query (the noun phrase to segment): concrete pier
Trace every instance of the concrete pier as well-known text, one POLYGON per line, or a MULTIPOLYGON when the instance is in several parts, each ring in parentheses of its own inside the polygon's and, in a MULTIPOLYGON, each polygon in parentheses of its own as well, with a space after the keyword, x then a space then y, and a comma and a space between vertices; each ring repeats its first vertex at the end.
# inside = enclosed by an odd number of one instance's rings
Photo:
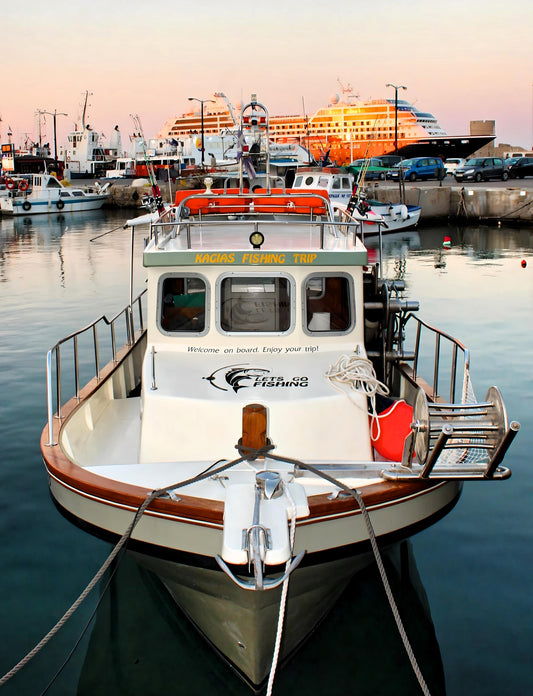
MULTIPOLYGON (((502 187, 491 187, 491 183, 467 185, 450 185, 444 182, 441 187, 432 182, 427 184, 422 183, 406 185, 404 202, 409 205, 419 205, 421 209, 421 220, 439 219, 446 218, 469 220, 481 220, 533 222, 533 189, 529 187, 521 188, 519 184, 502 187)), ((375 182, 366 186, 369 197, 382 202, 398 202, 400 197, 398 184, 375 182)))
MULTIPOLYGON (((440 185, 436 182, 406 183, 404 203, 421 206, 421 220, 441 219, 486 220, 533 223, 533 188, 529 179, 524 187, 514 183, 496 186, 489 182, 459 185, 457 183, 451 184, 445 181, 440 185)), ((134 185, 130 182, 118 182, 112 185, 107 206, 140 208, 142 196, 151 193, 151 187, 134 185)), ((366 186, 368 197, 383 202, 398 202, 400 198, 399 184, 390 182, 369 182, 366 186)), ((159 184, 164 202, 173 201, 176 189, 183 188, 183 183, 176 181, 169 190, 168 183, 159 184)))

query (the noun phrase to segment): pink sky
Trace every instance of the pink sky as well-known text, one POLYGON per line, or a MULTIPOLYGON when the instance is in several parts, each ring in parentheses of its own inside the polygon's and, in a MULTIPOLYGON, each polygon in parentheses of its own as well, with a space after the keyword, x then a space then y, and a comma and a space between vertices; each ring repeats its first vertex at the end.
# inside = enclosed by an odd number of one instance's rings
MULTIPOLYGON (((142 0, 118 0, 76 4, 69 0, 27 0, 24 4, 8 3, 2 9, 3 85, 0 102, 0 137, 5 143, 8 125, 12 127, 14 143, 20 145, 27 133, 35 142, 38 138, 37 109, 68 113, 57 117, 58 143, 65 143, 66 135, 80 119, 83 92, 90 90, 89 124, 108 138, 114 126, 119 124, 125 148, 134 124, 129 114, 140 115, 146 138, 153 137, 169 117, 190 109, 187 97, 209 98, 214 91, 224 91, 233 102, 247 101, 253 91, 272 114, 301 113, 303 99, 308 114, 327 104, 331 94, 340 93, 339 78, 363 98, 381 98, 395 94, 385 83, 403 84, 409 88, 400 94, 424 111, 432 112, 449 135, 467 134, 470 120, 487 119, 496 121, 497 142, 533 147, 533 50, 530 36, 533 17, 532 0, 447 0, 439 4, 421 0, 375 0, 371 3, 337 0, 329 15, 322 5, 276 0, 263 4, 240 0, 227 4, 206 0, 194 3, 159 0, 151 6, 142 0)), ((48 115, 42 127, 43 140, 53 142, 52 118, 48 115)))

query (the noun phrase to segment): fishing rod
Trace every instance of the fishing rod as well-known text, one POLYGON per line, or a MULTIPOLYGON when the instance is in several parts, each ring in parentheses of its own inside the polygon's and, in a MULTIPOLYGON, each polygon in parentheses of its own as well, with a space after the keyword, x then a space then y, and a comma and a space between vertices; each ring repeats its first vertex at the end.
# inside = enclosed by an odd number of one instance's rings
POLYGON ((370 164, 370 159, 368 158, 368 154, 371 142, 374 138, 374 134, 376 125, 379 120, 377 117, 373 126, 372 134, 368 141, 364 157, 363 165, 359 171, 357 178, 354 178, 354 184, 351 196, 347 206, 347 211, 352 215, 360 200, 361 196, 361 191, 366 174, 370 164))
POLYGON ((90 239, 89 241, 92 242, 115 231, 119 229, 124 229, 124 225, 122 224, 118 226, 101 234, 100 234, 95 237, 90 239))
POLYGON ((132 118, 136 129, 140 135, 143 154, 147 167, 149 177, 152 190, 153 198, 157 211, 161 215, 166 211, 162 200, 162 195, 159 187, 156 181, 152 163, 148 156, 146 149, 143 129, 141 124, 140 117, 137 115, 130 114, 131 118, 132 118))

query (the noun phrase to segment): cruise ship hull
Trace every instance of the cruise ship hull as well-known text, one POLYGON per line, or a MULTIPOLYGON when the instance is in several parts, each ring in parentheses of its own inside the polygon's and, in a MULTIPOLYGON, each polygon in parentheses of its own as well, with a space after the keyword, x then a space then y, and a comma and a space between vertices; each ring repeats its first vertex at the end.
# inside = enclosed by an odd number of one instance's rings
MULTIPOLYGON (((467 158, 496 138, 492 135, 484 136, 432 136, 425 138, 409 140, 398 140, 398 154, 403 157, 436 156, 444 160, 451 157, 467 158)), ((350 142, 343 140, 334 140, 326 142, 309 138, 308 148, 317 161, 329 160, 339 166, 346 165, 355 160, 367 157, 378 157, 383 155, 396 154, 394 140, 379 140, 350 142)))

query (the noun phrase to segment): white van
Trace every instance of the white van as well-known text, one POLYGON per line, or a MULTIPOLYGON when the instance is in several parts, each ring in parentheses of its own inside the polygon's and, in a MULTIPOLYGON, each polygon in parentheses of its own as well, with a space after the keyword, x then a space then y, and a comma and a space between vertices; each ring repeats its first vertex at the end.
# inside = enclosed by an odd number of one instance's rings
POLYGON ((466 160, 462 158, 449 158, 445 160, 444 165, 447 175, 453 175, 457 167, 462 167, 466 162, 466 160))

